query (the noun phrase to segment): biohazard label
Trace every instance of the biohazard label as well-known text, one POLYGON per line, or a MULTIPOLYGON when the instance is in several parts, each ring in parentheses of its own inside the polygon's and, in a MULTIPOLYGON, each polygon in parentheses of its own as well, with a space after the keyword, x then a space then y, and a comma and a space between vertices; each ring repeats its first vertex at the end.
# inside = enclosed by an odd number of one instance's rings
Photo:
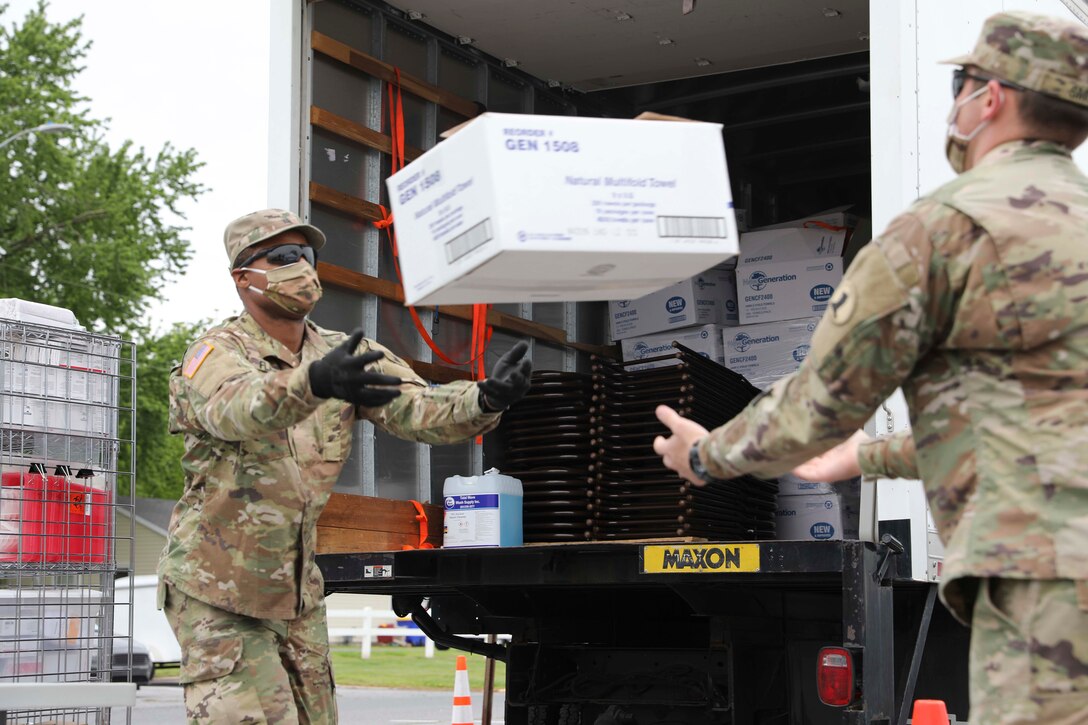
POLYGON ((758 544, 733 544, 715 545, 650 545, 642 547, 642 573, 651 574, 694 573, 743 573, 760 571, 760 548, 758 544))

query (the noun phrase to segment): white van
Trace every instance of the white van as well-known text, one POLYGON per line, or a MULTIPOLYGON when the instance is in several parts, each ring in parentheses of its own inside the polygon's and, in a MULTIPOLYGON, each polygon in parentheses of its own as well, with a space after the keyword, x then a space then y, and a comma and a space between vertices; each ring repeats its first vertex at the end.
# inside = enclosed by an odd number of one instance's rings
POLYGON ((125 636, 131 634, 133 639, 142 643, 148 648, 154 668, 180 665, 181 649, 164 613, 156 607, 156 599, 158 580, 157 575, 139 575, 132 578, 132 586, 133 596, 131 610, 132 627, 130 634, 128 612, 126 607, 129 588, 129 577, 118 579, 116 583, 116 619, 114 623, 114 636, 125 636))

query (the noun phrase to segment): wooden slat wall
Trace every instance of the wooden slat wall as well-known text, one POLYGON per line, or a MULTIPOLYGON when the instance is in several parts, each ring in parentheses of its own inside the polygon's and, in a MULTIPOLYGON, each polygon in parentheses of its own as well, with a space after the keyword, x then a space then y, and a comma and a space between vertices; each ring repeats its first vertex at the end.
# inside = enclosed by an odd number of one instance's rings
MULTIPOLYGON (((565 331, 526 319, 494 310, 489 310, 487 321, 492 327, 552 344, 569 347, 584 352, 611 358, 618 358, 617 346, 598 346, 568 340, 565 331)), ((403 290, 399 284, 360 273, 340 266, 318 262, 318 272, 322 283, 362 294, 373 294, 385 300, 400 303, 404 302, 403 290)), ((472 318, 472 305, 448 305, 440 308, 443 315, 471 322, 472 318)))

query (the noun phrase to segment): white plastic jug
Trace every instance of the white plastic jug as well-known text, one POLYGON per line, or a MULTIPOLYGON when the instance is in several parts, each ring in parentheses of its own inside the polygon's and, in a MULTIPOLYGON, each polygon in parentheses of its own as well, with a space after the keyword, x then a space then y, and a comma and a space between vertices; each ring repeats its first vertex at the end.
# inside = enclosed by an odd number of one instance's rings
POLYGON ((481 476, 453 476, 446 479, 443 487, 444 509, 444 548, 511 546, 519 546, 523 544, 522 521, 522 509, 523 489, 521 480, 500 473, 492 467, 481 476))

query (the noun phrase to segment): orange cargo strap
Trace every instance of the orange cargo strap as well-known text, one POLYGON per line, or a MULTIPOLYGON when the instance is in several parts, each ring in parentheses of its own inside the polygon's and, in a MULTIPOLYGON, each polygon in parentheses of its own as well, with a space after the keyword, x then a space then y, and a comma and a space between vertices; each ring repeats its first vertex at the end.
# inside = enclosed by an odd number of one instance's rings
POLYGON ((811 220, 803 222, 803 228, 808 228, 817 227, 833 231, 846 231, 850 228, 843 226, 838 226, 817 220, 811 220))
MULTIPOLYGON (((467 361, 457 361, 440 349, 423 324, 415 307, 407 305, 415 327, 426 344, 437 357, 448 365, 459 366, 469 366, 473 378, 479 380, 485 378, 485 353, 493 331, 487 323, 487 314, 491 304, 475 304, 473 308, 473 313, 470 356, 467 361)), ((387 84, 392 164, 392 174, 397 173, 405 164, 404 150, 405 144, 404 121, 399 69, 394 68, 396 83, 387 84)), ((399 264, 399 252, 393 227, 393 217, 383 206, 379 205, 382 218, 372 223, 377 229, 386 231, 390 242, 397 278, 403 290, 403 279, 399 264)))
POLYGON ((401 550, 424 549, 432 549, 435 547, 430 543, 426 541, 429 536, 428 518, 422 504, 416 500, 409 501, 416 508, 417 514, 415 518, 419 523, 419 544, 417 548, 410 545, 404 545, 401 550))

